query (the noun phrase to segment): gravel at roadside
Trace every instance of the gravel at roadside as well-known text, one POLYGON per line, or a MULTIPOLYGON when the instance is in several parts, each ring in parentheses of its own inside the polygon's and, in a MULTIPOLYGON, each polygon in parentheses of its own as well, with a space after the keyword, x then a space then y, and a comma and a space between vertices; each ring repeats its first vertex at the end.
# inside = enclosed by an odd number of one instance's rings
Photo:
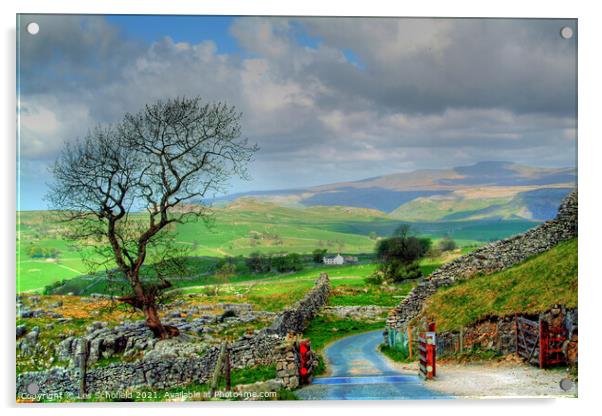
MULTIPOLYGON (((567 373, 564 368, 544 370, 513 361, 476 362, 463 364, 447 362, 437 364, 437 379, 426 381, 425 386, 435 391, 461 398, 465 398, 536 397, 549 397, 553 398, 562 397, 577 397, 577 387, 576 383, 571 390, 565 391, 561 389, 560 382, 563 378, 567 378, 567 373)), ((399 365, 407 370, 417 370, 415 363, 399 365)))

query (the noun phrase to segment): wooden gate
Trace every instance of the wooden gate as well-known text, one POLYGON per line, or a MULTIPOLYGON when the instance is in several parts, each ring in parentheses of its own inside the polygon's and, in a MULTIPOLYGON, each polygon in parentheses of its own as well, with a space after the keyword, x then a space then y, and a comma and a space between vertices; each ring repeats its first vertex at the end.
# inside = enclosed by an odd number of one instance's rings
POLYGON ((526 318, 517 316, 515 319, 516 331, 516 348, 517 354, 527 362, 541 368, 546 368, 552 365, 565 363, 566 359, 563 350, 563 345, 566 340, 566 330, 564 327, 550 328, 548 323, 540 318, 537 322, 526 318))
POLYGON ((431 379, 436 376, 436 341, 435 324, 431 322, 428 326, 428 331, 420 333, 418 338, 419 344, 419 367, 420 375, 426 379, 431 379))

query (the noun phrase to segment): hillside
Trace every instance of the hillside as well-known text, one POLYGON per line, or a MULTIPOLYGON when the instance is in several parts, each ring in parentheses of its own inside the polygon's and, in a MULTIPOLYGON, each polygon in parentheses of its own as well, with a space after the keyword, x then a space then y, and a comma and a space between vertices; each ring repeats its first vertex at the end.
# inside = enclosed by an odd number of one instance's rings
POLYGON ((491 275, 476 277, 439 290, 427 300, 423 315, 436 320, 439 331, 454 330, 488 317, 500 317, 516 314, 529 314, 545 311, 555 304, 562 304, 568 307, 576 307, 578 283, 577 275, 578 263, 578 247, 577 238, 561 243, 550 250, 509 269, 491 275))
MULTIPOLYGON (((295 252, 308 255, 318 248, 326 249, 331 253, 341 252, 351 254, 372 253, 377 237, 389 236, 401 221, 389 217, 380 211, 365 208, 334 206, 316 206, 308 208, 290 208, 252 198, 240 198, 225 208, 214 208, 214 225, 208 228, 202 221, 180 224, 172 230, 175 241, 188 255, 199 259, 193 266, 198 273, 206 272, 207 267, 204 263, 213 264, 220 258, 231 256, 246 256, 253 252, 273 253, 278 252, 295 252)), ((18 233, 17 250, 17 291, 40 291, 45 286, 64 279, 70 279, 90 273, 89 265, 82 260, 82 254, 93 259, 94 252, 81 252, 77 244, 66 239, 66 224, 59 223, 53 213, 42 211, 29 211, 19 213, 17 228, 18 233)), ((538 224, 530 221, 479 221, 412 223, 412 230, 418 234, 437 239, 447 235, 452 236, 460 246, 478 245, 522 232, 538 224)), ((85 275, 82 279, 93 285, 96 279, 85 275)))
POLYGON ((492 219, 511 220, 520 219, 538 221, 544 221, 553 218, 560 201, 570 192, 571 188, 561 186, 555 187, 537 188, 532 186, 518 187, 479 188, 468 191, 456 191, 446 195, 418 198, 408 203, 402 205, 390 213, 390 217, 411 221, 447 221, 492 219))
POLYGON ((444 169, 417 170, 412 172, 398 173, 354 181, 342 182, 298 189, 259 191, 228 195, 212 202, 223 205, 243 197, 248 197, 286 207, 297 208, 317 206, 342 206, 364 208, 390 213, 393 218, 406 221, 431 221, 497 219, 518 219, 544 221, 552 218, 560 201, 576 185, 576 170, 572 168, 538 168, 506 162, 480 162, 473 165, 444 169))

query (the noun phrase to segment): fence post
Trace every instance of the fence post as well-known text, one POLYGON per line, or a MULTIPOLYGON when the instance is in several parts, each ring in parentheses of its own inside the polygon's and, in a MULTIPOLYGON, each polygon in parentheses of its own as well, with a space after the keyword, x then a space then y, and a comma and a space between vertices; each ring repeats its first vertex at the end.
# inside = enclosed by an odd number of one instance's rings
POLYGON ((218 357, 216 362, 212 379, 210 392, 210 396, 213 397, 218 386, 221 371, 223 364, 224 357, 226 348, 226 343, 222 343, 220 349, 218 357))
POLYGON ((408 326, 408 342, 409 354, 409 358, 411 361, 413 356, 412 345, 412 327, 410 326, 408 326))
POLYGON ((549 334, 547 322, 543 319, 540 318, 539 333, 539 366, 541 368, 545 368, 547 364, 548 346, 548 338, 549 334))
POLYGON ((514 318, 515 322, 515 339, 516 353, 520 358, 519 347, 519 331, 518 318, 516 314, 515 314, 514 318))
POLYGON ((231 372, 230 351, 230 347, 229 343, 226 344, 225 355, 225 371, 226 387, 226 391, 230 391, 231 389, 231 372))
POLYGON ((460 327, 459 342, 460 353, 463 353, 464 349, 464 342, 463 338, 464 332, 464 328, 462 327, 460 327))
POLYGON ((433 342, 431 350, 432 372, 432 376, 436 378, 436 327, 434 322, 429 325, 429 329, 433 334, 433 339, 432 337, 433 342))
POLYGON ((79 397, 84 398, 86 394, 86 378, 88 355, 88 342, 85 338, 81 338, 80 343, 81 347, 79 365, 79 378, 80 376, 79 385, 79 397))
POLYGON ((427 332, 421 332, 419 336, 419 359, 420 357, 419 368, 420 374, 427 379, 431 379, 436 376, 436 343, 435 324, 433 323, 427 325, 427 332))

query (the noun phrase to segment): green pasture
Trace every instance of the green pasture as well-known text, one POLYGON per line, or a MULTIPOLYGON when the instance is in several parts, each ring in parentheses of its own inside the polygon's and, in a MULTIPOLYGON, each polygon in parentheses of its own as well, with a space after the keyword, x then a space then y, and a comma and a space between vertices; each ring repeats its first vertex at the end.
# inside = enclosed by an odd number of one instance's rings
MULTIPOLYGON (((290 208, 250 201, 241 201, 227 208, 216 208, 212 227, 201 221, 178 225, 174 230, 175 241, 186 249, 189 258, 198 259, 188 276, 178 276, 173 283, 178 287, 211 284, 210 268, 219 258, 248 255, 253 252, 272 253, 294 252, 308 255, 317 248, 327 249, 329 253, 361 254, 374 252, 375 236, 388 237, 401 222, 377 211, 344 207, 315 207, 304 209, 290 208)), ((65 234, 70 225, 57 221, 57 214, 47 211, 24 211, 17 214, 17 292, 40 292, 45 286, 55 282, 68 281, 73 293, 107 292, 107 282, 97 276, 104 270, 94 270, 82 258, 94 260, 95 256, 91 249, 82 250, 82 245, 68 240, 65 234), (32 246, 47 250, 53 249, 59 253, 56 258, 33 258, 27 254, 32 246)), ((460 246, 477 246, 486 241, 502 238, 522 232, 537 224, 529 221, 458 221, 456 222, 416 223, 411 224, 413 232, 432 238, 435 242, 444 235, 451 235, 460 246)), ((251 280, 259 277, 238 272, 235 281, 251 280)))

